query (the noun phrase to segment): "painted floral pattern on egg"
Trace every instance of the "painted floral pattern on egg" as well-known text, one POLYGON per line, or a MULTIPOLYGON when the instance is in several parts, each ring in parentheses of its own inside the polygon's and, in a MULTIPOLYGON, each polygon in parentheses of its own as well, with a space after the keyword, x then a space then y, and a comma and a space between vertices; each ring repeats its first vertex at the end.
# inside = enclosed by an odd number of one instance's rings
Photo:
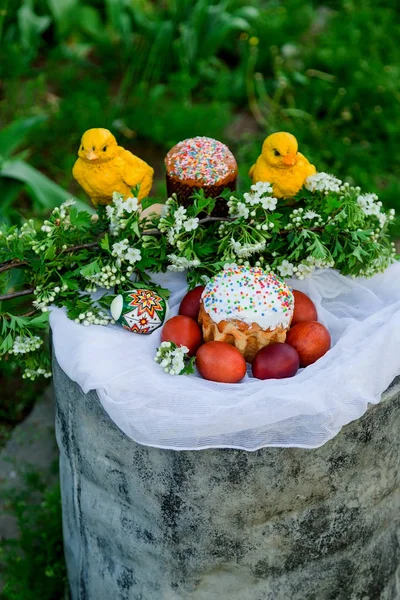
POLYGON ((110 308, 113 319, 117 322, 121 324, 123 328, 135 333, 144 334, 150 334, 163 325, 167 311, 167 303, 158 293, 149 289, 141 288, 124 292, 116 297, 113 301, 110 308))

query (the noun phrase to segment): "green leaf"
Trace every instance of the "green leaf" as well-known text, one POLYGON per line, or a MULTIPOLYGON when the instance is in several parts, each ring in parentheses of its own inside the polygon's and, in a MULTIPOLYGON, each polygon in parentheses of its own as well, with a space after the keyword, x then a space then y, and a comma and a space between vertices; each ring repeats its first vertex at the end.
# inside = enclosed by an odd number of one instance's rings
POLYGON ((49 312, 45 312, 28 320, 28 325, 38 329, 45 329, 47 326, 49 318, 49 312))
POLYGON ((48 16, 39 16, 34 13, 30 5, 26 3, 19 8, 17 12, 18 26, 21 38, 21 44, 25 50, 29 51, 33 48, 36 48, 39 44, 41 35, 49 26, 51 22, 51 18, 48 16))
POLYGON ((368 256, 368 253, 364 250, 363 250, 361 246, 357 246, 353 251, 351 254, 355 256, 360 262, 363 262, 363 256, 368 256))
POLYGON ((140 237, 140 234, 139 225, 137 221, 138 220, 133 220, 131 224, 131 229, 135 234, 136 236, 140 237))
POLYGON ((142 200, 140 205, 143 210, 144 210, 155 204, 162 203, 164 202, 157 198, 155 198, 147 197, 142 200))
POLYGON ((188 362, 179 374, 180 375, 189 375, 194 373, 195 371, 194 367, 195 363, 195 357, 191 357, 188 362))
POLYGON ((75 23, 75 12, 78 7, 78 3, 77 0, 47 0, 47 4, 50 10, 54 20, 60 33, 64 33, 70 29, 75 23))
POLYGON ((99 14, 97 10, 90 6, 80 6, 77 12, 77 22, 80 26, 82 31, 83 31, 100 43, 104 38, 104 26, 102 22, 99 14))
POLYGON ((91 226, 91 215, 85 210, 80 210, 75 206, 70 209, 70 220, 72 225, 80 229, 85 230, 89 229, 91 226))
POLYGON ((99 244, 101 248, 107 251, 111 250, 110 249, 109 241, 109 237, 107 233, 106 233, 104 237, 100 240, 99 244))
POLYGON ((12 348, 13 344, 13 337, 11 333, 9 333, 5 338, 2 343, 0 347, 0 353, 4 354, 6 353, 12 348))
POLYGON ((0 155, 4 160, 10 157, 13 152, 22 144, 26 141, 28 134, 47 119, 47 115, 41 115, 15 121, 0 131, 0 155))
POLYGON ((97 259, 92 262, 86 265, 79 269, 80 274, 84 277, 90 277, 100 272, 100 268, 97 259))
MULTIPOLYGON (((73 198, 71 194, 67 192, 33 167, 21 160, 7 160, 1 165, 0 172, 0 176, 16 179, 25 183, 33 196, 37 201, 41 207, 47 210, 52 209, 68 199, 73 198)), ((89 207, 79 200, 76 200, 77 204, 81 209, 90 210, 89 207)))

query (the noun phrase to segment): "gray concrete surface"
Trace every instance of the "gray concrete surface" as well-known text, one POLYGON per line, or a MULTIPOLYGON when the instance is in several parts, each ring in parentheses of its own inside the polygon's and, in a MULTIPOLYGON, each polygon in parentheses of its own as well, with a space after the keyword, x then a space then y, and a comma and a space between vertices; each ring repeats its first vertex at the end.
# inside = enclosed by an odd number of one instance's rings
POLYGON ((268 448, 252 453, 237 450, 167 451, 141 446, 126 437, 111 421, 102 408, 95 393, 84 394, 53 362, 57 403, 56 420, 57 438, 61 453, 60 464, 64 522, 64 540, 72 600, 282 600, 400 600, 400 381, 396 380, 379 405, 370 407, 364 416, 346 426, 333 440, 316 450, 268 448))
MULTIPOLYGON (((9 490, 24 488, 24 473, 34 471, 40 474, 44 481, 51 483, 57 480, 58 475, 54 465, 58 458, 58 452, 54 429, 54 402, 53 389, 49 387, 42 398, 36 403, 32 411, 25 420, 13 430, 11 437, 6 445, 0 452, 0 539, 18 538, 19 533, 15 517, 9 513, 7 495, 9 490)), ((0 592, 1 588, 1 564, 0 566, 0 592)))

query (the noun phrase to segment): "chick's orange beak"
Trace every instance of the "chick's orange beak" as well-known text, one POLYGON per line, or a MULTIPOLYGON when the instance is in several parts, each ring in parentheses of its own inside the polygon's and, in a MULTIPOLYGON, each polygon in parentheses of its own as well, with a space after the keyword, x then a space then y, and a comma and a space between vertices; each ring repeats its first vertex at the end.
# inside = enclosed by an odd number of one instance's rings
POLYGON ((297 156, 294 154, 288 154, 290 155, 285 155, 282 160, 283 164, 288 166, 292 166, 296 164, 297 162, 297 156))
POLYGON ((90 150, 89 150, 86 155, 86 158, 91 161, 97 159, 98 157, 98 156, 94 151, 90 150))

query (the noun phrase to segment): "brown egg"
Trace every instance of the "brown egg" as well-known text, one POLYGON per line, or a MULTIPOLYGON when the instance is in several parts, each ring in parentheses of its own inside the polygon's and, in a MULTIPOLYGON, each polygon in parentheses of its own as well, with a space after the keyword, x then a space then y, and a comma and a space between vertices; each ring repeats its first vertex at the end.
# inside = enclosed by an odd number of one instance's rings
POLYGON ((187 293, 182 300, 179 309, 179 314, 188 316, 197 321, 198 316, 200 308, 200 301, 201 295, 204 289, 204 286, 198 286, 187 293))
POLYGON ((161 334, 161 342, 168 341, 175 343, 178 346, 186 346, 189 350, 188 356, 194 356, 202 341, 202 332, 200 327, 197 322, 189 317, 182 315, 178 315, 168 320, 164 325, 161 334))
POLYGON ((235 347, 225 342, 212 341, 202 345, 196 353, 196 366, 200 374, 206 379, 211 381, 227 383, 237 383, 241 381, 246 373, 246 363, 243 357, 235 347))
POLYGON ((252 363, 252 372, 253 376, 261 380, 268 379, 280 379, 294 376, 297 372, 299 368, 299 356, 296 350, 291 346, 285 343, 273 343, 259 350, 255 356, 252 363))
POLYGON ((331 345, 331 338, 329 332, 325 326, 315 321, 301 322, 292 327, 287 334, 286 343, 292 346, 298 353, 300 360, 300 366, 305 367, 315 362, 325 354, 329 349, 331 345))
POLYGON ((317 311, 315 306, 311 299, 305 294, 298 290, 293 290, 294 300, 294 312, 291 324, 291 327, 300 322, 309 321, 318 321, 318 316, 317 311))

